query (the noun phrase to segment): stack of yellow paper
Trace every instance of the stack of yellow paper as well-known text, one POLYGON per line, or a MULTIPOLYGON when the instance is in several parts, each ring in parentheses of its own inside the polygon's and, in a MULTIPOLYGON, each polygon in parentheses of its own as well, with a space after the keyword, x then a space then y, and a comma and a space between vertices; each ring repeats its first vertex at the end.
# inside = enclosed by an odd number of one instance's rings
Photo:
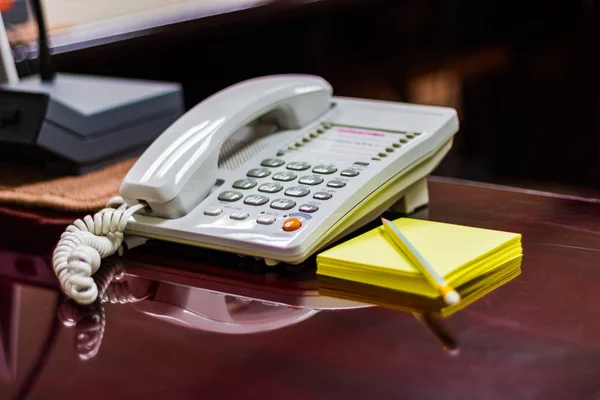
POLYGON ((434 312, 446 316, 469 304, 520 274, 520 268, 522 256, 521 234, 504 232, 401 217, 393 222, 413 246, 446 281, 460 293, 461 301, 453 306, 447 306, 441 298, 438 290, 429 283, 421 272, 393 242, 381 226, 325 251, 317 256, 317 271, 322 294, 359 301, 374 303, 417 312, 434 312))

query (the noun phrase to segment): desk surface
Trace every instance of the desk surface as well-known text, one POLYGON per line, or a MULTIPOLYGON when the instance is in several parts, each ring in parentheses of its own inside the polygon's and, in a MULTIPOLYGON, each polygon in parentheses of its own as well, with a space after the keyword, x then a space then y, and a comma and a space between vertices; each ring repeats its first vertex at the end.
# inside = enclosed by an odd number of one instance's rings
POLYGON ((150 299, 131 304, 107 304, 102 308, 78 311, 61 302, 46 268, 54 237, 64 223, 55 217, 31 219, 4 212, 2 218, 0 288, 0 397, 8 399, 24 388, 32 398, 49 399, 86 393, 87 399, 127 398, 225 398, 330 399, 334 398, 429 399, 597 399, 600 393, 600 321, 596 317, 600 276, 600 205, 598 201, 433 178, 429 180, 431 204, 416 217, 473 226, 522 232, 525 257, 522 275, 444 322, 460 344, 460 354, 452 358, 413 316, 379 307, 356 307, 318 297, 309 267, 268 272, 251 261, 217 267, 230 258, 199 252, 155 246, 136 249, 123 262, 130 293, 139 297, 160 289, 195 305, 196 314, 175 311, 167 305, 153 309, 150 299), (230 334, 236 324, 252 334, 230 334), (88 344, 76 347, 76 332, 88 344), (301 308, 308 305, 325 309, 314 311, 301 308), (213 291, 236 294, 223 297, 213 291), (250 302, 239 296, 264 300, 250 302), (163 312, 169 318, 156 318, 163 312))

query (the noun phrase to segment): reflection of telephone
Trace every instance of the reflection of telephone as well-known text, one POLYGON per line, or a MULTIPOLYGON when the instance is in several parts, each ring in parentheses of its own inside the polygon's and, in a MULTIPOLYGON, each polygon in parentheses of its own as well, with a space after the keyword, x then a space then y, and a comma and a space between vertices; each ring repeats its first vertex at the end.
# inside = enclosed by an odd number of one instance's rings
POLYGON ((172 125, 147 149, 123 180, 120 191, 130 211, 123 216, 118 212, 112 224, 104 221, 103 228, 93 227, 92 220, 78 228, 104 234, 118 230, 134 235, 189 244, 264 258, 269 264, 279 262, 299 263, 335 239, 365 224, 392 206, 409 213, 428 202, 425 178, 437 165, 448 151, 458 127, 457 113, 453 109, 334 97, 329 84, 319 77, 300 75, 284 75, 253 79, 230 87, 201 102, 172 125))
POLYGON ((291 308, 274 304, 268 304, 248 298, 242 298, 189 287, 167 284, 160 284, 157 289, 155 294, 146 300, 135 304, 134 308, 146 314, 175 325, 219 333, 234 334, 247 334, 275 330, 301 322, 315 315, 319 311, 307 308, 291 308))
POLYGON ((168 260, 159 258, 151 263, 127 260, 123 280, 110 286, 127 284, 128 288, 118 286, 121 296, 115 301, 121 303, 130 302, 125 297, 139 298, 141 293, 149 293, 143 300, 134 302, 134 308, 150 316, 175 325, 219 333, 244 334, 275 330, 304 321, 321 311, 342 310, 370 307, 371 305, 320 295, 316 283, 316 276, 309 281, 288 276, 284 277, 276 274, 225 273, 219 276, 197 270, 185 272, 180 268, 182 262, 174 261, 173 269, 165 269, 159 265, 168 260), (128 296, 129 288, 138 292, 135 296, 128 296), (248 279, 253 274, 255 279, 248 279))

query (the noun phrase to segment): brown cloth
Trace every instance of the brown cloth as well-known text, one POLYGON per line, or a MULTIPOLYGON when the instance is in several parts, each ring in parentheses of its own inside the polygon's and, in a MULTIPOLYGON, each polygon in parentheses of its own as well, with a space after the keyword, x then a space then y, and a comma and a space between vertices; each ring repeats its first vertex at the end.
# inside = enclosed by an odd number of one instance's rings
POLYGON ((109 199, 118 195, 118 191, 121 181, 134 163, 136 159, 132 158, 80 176, 54 176, 49 173, 30 166, 5 163, 0 163, 0 206, 16 206, 75 212, 93 212, 103 208, 109 199))

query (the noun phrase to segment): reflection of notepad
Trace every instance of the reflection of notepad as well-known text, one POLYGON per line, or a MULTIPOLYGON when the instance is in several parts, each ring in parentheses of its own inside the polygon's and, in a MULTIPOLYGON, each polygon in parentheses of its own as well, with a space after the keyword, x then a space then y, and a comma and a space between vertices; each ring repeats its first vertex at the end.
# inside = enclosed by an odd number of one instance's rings
MULTIPOLYGON (((457 305, 443 310, 448 313, 461 308, 519 274, 522 255, 521 234, 504 232, 401 217, 393 222, 426 260, 461 294, 462 301, 457 305)), ((406 309, 421 309, 429 311, 441 311, 445 306, 439 297, 439 293, 391 240, 381 226, 317 255, 318 274, 324 290, 331 294, 345 294, 346 298, 365 301, 369 298, 378 297, 381 303, 389 303, 394 296, 401 302, 406 301, 406 309)))

